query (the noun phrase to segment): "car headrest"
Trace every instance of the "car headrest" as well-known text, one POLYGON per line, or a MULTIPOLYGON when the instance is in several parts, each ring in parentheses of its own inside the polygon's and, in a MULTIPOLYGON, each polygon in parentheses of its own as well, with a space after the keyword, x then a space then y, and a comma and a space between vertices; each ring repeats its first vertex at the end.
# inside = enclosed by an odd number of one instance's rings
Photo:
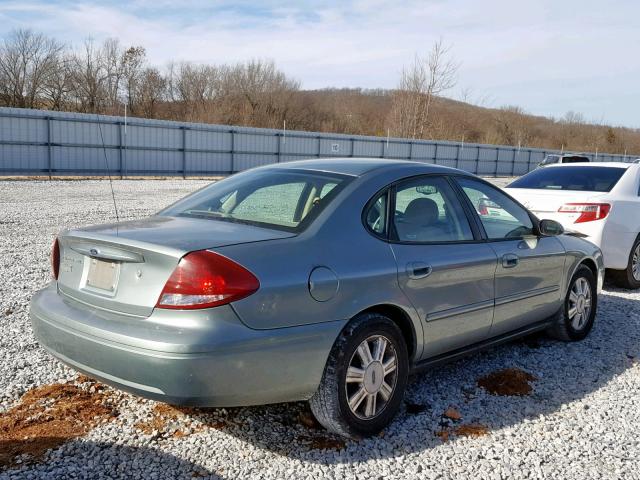
POLYGON ((435 223, 438 219, 439 215, 439 211, 436 202, 428 198, 418 198, 411 201, 406 208, 403 219, 406 223, 407 222, 424 226, 428 226, 435 223))

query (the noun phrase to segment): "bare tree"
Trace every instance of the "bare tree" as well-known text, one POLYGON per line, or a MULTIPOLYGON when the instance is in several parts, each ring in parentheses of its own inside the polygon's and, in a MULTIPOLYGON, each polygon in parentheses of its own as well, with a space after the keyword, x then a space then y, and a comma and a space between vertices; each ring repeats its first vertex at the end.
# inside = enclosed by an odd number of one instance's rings
POLYGON ((11 33, 0 46, 0 99, 8 106, 27 108, 37 108, 39 104, 46 83, 50 76, 54 73, 64 46, 56 40, 30 30, 20 29, 11 33))
POLYGON ((158 106, 165 98, 167 91, 167 79, 162 75, 158 69, 154 68, 146 68, 140 75, 136 83, 136 87, 133 94, 135 101, 137 107, 142 116, 152 118, 158 116, 158 106))
POLYGON ((135 113, 136 107, 137 90, 143 73, 143 69, 146 59, 146 50, 140 46, 129 48, 120 55, 119 71, 120 75, 119 82, 122 81, 122 89, 130 111, 135 113))
POLYGON ((393 99, 391 114, 391 127, 396 135, 414 138, 424 138, 425 132, 429 127, 431 106, 435 97, 454 87, 456 83, 459 64, 449 58, 450 48, 440 39, 435 43, 427 56, 423 57, 416 55, 414 62, 409 68, 403 69, 398 87, 393 99))

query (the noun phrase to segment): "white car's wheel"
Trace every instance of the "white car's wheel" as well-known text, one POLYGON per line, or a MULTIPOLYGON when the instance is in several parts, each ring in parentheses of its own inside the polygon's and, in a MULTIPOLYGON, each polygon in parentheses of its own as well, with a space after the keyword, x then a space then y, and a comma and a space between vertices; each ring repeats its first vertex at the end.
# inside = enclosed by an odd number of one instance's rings
POLYGON ((626 270, 615 270, 610 273, 612 273, 611 277, 615 284, 623 288, 632 289, 636 289, 640 288, 640 234, 634 243, 629 255, 628 264, 626 270))

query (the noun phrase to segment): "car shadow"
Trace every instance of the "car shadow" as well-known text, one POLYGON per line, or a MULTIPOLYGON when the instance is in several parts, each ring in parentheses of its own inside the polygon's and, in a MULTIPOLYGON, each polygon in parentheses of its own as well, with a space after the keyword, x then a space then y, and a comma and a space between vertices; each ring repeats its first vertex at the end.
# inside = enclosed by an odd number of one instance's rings
POLYGON ((328 433, 315 423, 306 404, 301 402, 260 407, 225 409, 198 409, 188 412, 193 419, 212 426, 256 447, 295 459, 325 464, 346 463, 404 455, 433 448, 447 441, 455 441, 463 435, 480 435, 497 430, 554 413, 568 404, 578 402, 580 408, 589 409, 587 396, 600 388, 640 360, 640 301, 618 296, 621 291, 610 286, 599 298, 598 316, 593 330, 587 339, 573 343, 558 342, 540 334, 477 354, 413 377, 408 388, 406 406, 387 429, 379 436, 358 441, 346 440, 328 433), (522 370, 534 376, 531 394, 521 396, 501 396, 491 394, 478 385, 478 380, 488 374, 507 368, 522 370), (462 417, 457 420, 450 419, 457 413, 462 417), (452 406, 454 414, 447 411, 452 406))
MULTIPOLYGON (((97 442, 85 439, 66 442, 61 448, 49 453, 49 457, 31 459, 25 457, 22 464, 10 463, 9 455, 5 455, 1 452, 28 451, 33 439, 0 441, 0 478, 85 478, 89 479, 106 478, 137 478, 180 479, 207 478, 214 480, 221 480, 223 477, 201 466, 158 449, 144 446, 127 446, 104 442, 97 442)), ((42 442, 48 441, 53 444, 63 443, 65 439, 50 437, 37 439, 42 442)))

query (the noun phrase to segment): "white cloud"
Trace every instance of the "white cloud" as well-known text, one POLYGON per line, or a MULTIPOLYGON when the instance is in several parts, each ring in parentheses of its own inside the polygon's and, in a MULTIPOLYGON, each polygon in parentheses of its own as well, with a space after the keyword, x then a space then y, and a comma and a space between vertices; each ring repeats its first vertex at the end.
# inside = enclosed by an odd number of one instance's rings
POLYGON ((495 105, 516 104, 536 114, 560 115, 569 110, 581 111, 590 118, 640 127, 634 106, 640 104, 640 95, 634 81, 640 71, 640 60, 629 51, 637 42, 636 18, 640 17, 640 4, 618 0, 597 3, 583 0, 520 2, 501 0, 415 0, 399 2, 382 0, 316 1, 271 0, 260 2, 220 0, 215 1, 191 0, 178 3, 165 0, 133 0, 125 4, 92 3, 80 0, 54 3, 32 0, 28 2, 0 2, 0 35, 15 27, 29 26, 76 44, 88 36, 100 39, 111 36, 120 38, 124 44, 145 45, 151 62, 162 65, 170 59, 204 62, 235 62, 257 57, 272 58, 288 73, 301 80, 305 89, 332 86, 393 87, 404 64, 411 62, 416 52, 426 52, 437 38, 442 37, 453 46, 452 52, 461 63, 459 86, 471 88, 475 96, 492 98, 495 105))

